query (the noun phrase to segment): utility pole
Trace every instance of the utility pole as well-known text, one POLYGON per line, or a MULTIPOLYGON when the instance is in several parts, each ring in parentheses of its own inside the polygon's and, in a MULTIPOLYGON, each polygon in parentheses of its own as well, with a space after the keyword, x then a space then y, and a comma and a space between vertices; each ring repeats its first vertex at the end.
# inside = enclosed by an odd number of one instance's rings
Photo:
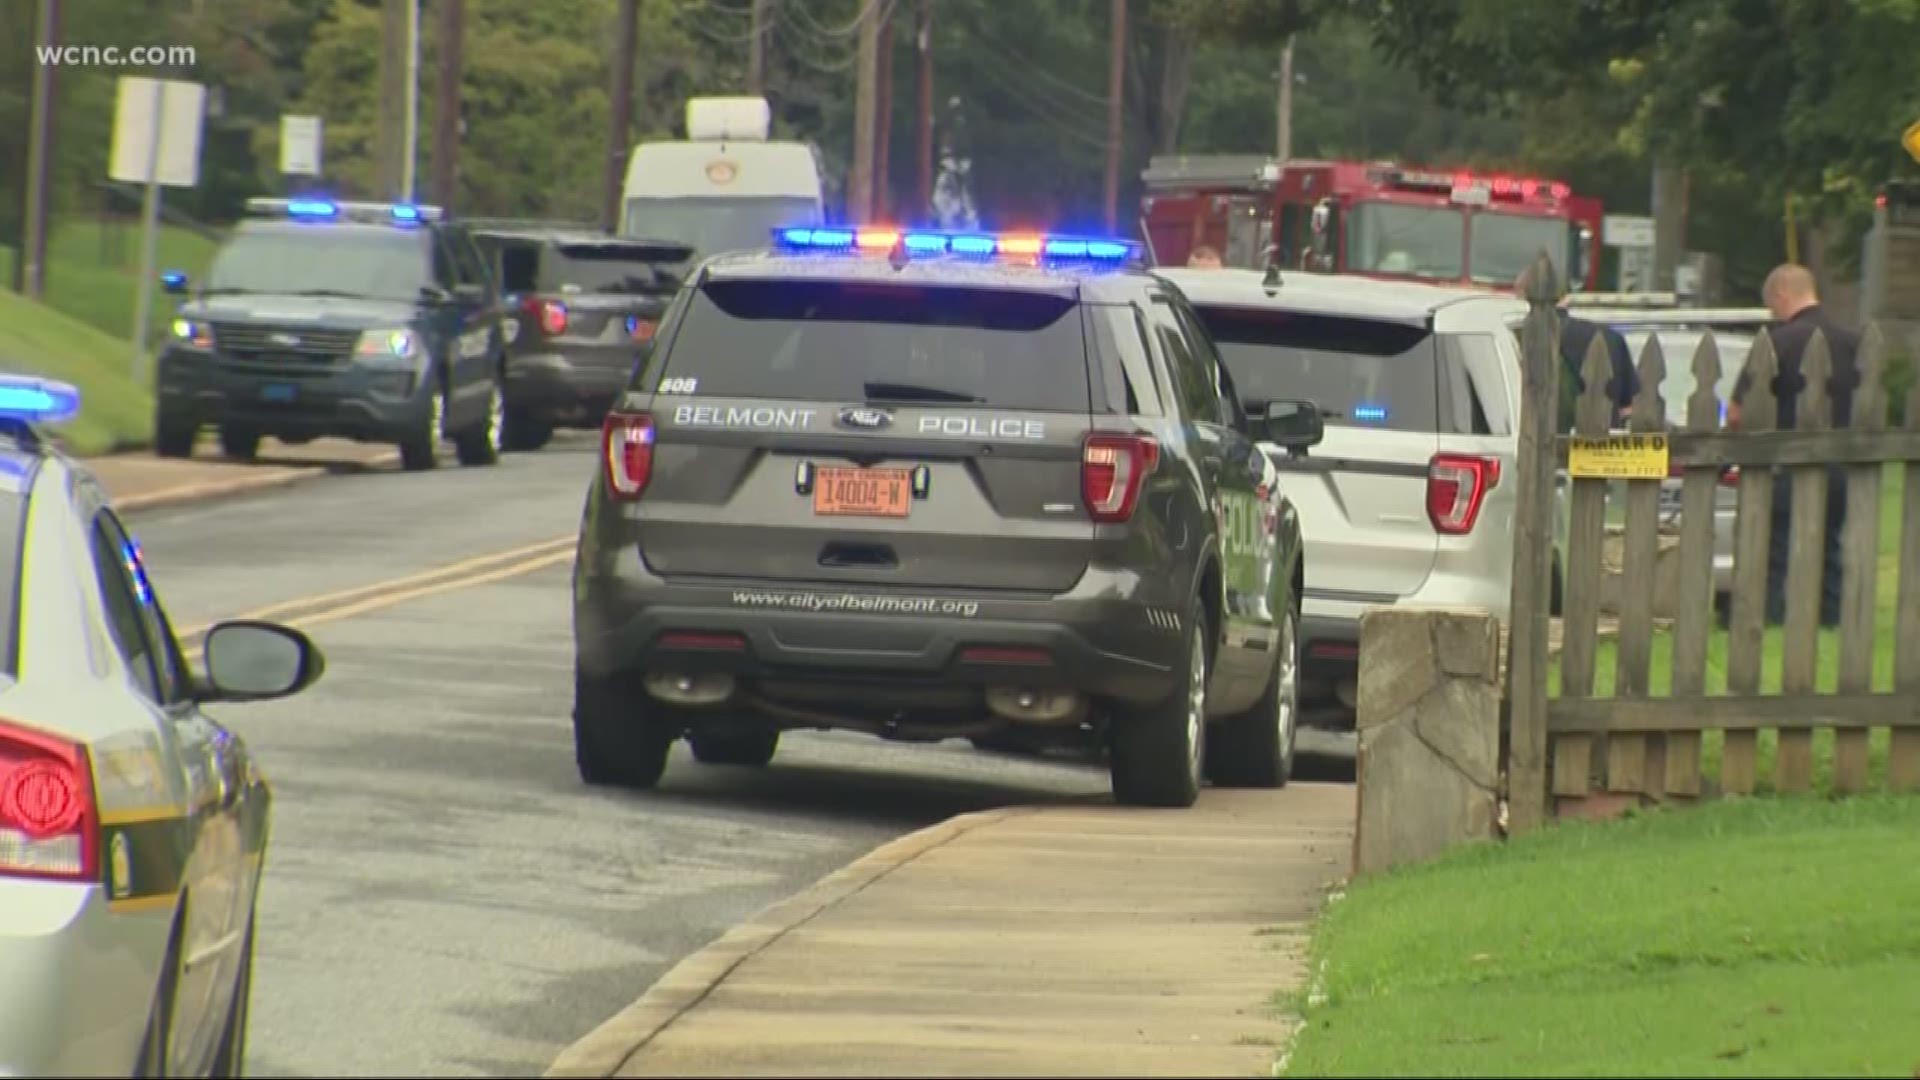
MULTIPOLYGON (((56 63, 40 61, 36 50, 33 83, 21 250, 14 269, 14 288, 28 297, 38 299, 44 294, 53 147, 52 119, 56 89, 56 63)), ((40 47, 50 48, 59 45, 59 0, 39 0, 36 41, 40 47)))
POLYGON ((1676 290, 1676 271, 1685 248, 1688 204, 1688 176, 1685 170, 1667 161, 1656 158, 1652 178, 1651 206, 1655 227, 1654 275, 1653 290, 1663 292, 1676 290))
POLYGON ((1104 197, 1104 213, 1107 231, 1111 233, 1116 229, 1120 161, 1122 152, 1123 124, 1123 101, 1127 27, 1127 0, 1111 0, 1111 35, 1108 98, 1108 121, 1104 197))
POLYGON ((407 38, 405 101, 405 154, 402 167, 402 198, 406 203, 416 202, 416 175, 418 159, 419 71, 420 51, 420 0, 409 0, 407 38))
POLYGON ((433 158, 433 202, 450 211, 456 199, 457 185, 457 159, 461 104, 460 92, 463 61, 463 0, 437 0, 440 14, 439 41, 439 63, 435 110, 435 124, 432 148, 433 158))
POLYGON ((380 90, 377 123, 379 197, 392 200, 404 198, 402 187, 406 177, 401 163, 404 155, 406 97, 405 82, 408 65, 406 57, 407 33, 411 0, 383 0, 379 74, 380 90))
POLYGON ((1289 35, 1281 56, 1277 108, 1276 157, 1283 163, 1291 158, 1295 35, 1289 35))
POLYGON ((631 144, 632 85, 636 46, 638 0, 620 0, 617 34, 612 62, 611 107, 601 213, 602 226, 613 231, 619 227, 621 199, 631 144))
POLYGON ((883 0, 884 6, 878 41, 878 99, 876 127, 874 198, 874 215, 881 220, 890 219, 892 210, 890 168, 893 103, 893 59, 894 45, 893 0, 883 0))
POLYGON ((885 0, 867 0, 861 14, 856 72, 855 116, 853 156, 849 178, 846 215, 853 224, 863 224, 871 220, 874 206, 873 194, 876 111, 876 90, 880 7, 885 0))
POLYGON ((748 66, 748 93, 755 96, 764 96, 766 92, 766 83, 768 20, 773 0, 752 0, 748 66))
POLYGON ((919 62, 917 162, 918 166, 915 213, 931 220, 935 156, 933 141, 933 58, 931 37, 932 29, 932 0, 919 0, 916 40, 919 62))

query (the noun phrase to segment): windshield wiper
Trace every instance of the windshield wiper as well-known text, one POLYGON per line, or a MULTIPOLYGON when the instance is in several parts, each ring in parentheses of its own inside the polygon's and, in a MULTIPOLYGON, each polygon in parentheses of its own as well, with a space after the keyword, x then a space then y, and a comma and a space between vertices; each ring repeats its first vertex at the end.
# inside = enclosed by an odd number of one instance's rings
POLYGON ((968 393, 937 387, 903 383, 879 382, 866 382, 863 389, 868 401, 898 401, 907 402, 918 401, 969 404, 984 404, 984 398, 968 393))
POLYGON ((331 289, 307 289, 290 292, 286 295, 377 300, 382 298, 367 294, 331 289))

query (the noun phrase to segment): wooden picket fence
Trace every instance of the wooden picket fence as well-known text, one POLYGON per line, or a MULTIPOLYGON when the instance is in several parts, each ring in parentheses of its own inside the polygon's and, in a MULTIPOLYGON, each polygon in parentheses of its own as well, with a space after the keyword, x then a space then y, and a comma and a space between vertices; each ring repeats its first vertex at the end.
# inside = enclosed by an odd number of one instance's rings
MULTIPOLYGON (((1573 476, 1565 553, 1558 696, 1547 694, 1553 656, 1548 641, 1554 526, 1550 492, 1573 444, 1609 437, 1611 365, 1598 335, 1585 361, 1574 435, 1553 430, 1561 363, 1552 286, 1534 291, 1522 343, 1526 364, 1512 623, 1508 671, 1510 828, 1519 832, 1584 800, 1658 801, 1756 792, 1802 793, 1815 789, 1818 771, 1839 795, 1871 790, 1883 746, 1886 789, 1920 792, 1920 385, 1908 394, 1901 429, 1889 429, 1885 341, 1877 327, 1861 336, 1851 425, 1835 430, 1828 384, 1833 367, 1825 339, 1817 334, 1803 357, 1796 430, 1778 430, 1774 380, 1780 369, 1768 335, 1759 335, 1743 364, 1748 377, 1739 430, 1725 430, 1717 390, 1724 368, 1710 334, 1688 359, 1695 380, 1685 424, 1669 431, 1660 389, 1669 365, 1654 336, 1637 359, 1640 386, 1627 431, 1643 437, 1641 457, 1657 460, 1659 443, 1683 486, 1671 626, 1655 625, 1662 480, 1573 476), (1842 600, 1833 686, 1822 689, 1820 599, 1829 469, 1847 470, 1842 600), (1792 510, 1777 692, 1768 686, 1767 565, 1776 471, 1791 477, 1792 510), (1625 550, 1612 688, 1600 687, 1602 556, 1610 489, 1624 488, 1625 550), (1728 469, 1739 470, 1729 626, 1720 631, 1712 566, 1716 494, 1728 469), (1882 556, 1883 478, 1899 485, 1893 551, 1882 556), (1830 768, 1816 768, 1817 729, 1831 729, 1830 768), (1724 658, 1724 686, 1709 683, 1712 657, 1724 658), (1667 687, 1655 687, 1656 658, 1671 668, 1667 687), (1763 776, 1767 742, 1772 743, 1772 776, 1763 776)), ((1552 280, 1544 259, 1535 279, 1552 280)))

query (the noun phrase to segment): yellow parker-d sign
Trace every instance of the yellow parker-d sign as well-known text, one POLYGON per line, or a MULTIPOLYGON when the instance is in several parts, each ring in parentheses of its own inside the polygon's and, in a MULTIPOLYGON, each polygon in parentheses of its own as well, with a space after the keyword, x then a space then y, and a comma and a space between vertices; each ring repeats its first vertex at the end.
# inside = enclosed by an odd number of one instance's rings
POLYGON ((1669 445, 1665 435, 1614 436, 1601 438, 1573 439, 1569 446, 1568 469, 1571 476, 1577 478, 1630 479, 1665 479, 1669 473, 1669 445))
POLYGON ((1915 161, 1920 162, 1920 121, 1916 121, 1904 130, 1901 139, 1901 144, 1915 161))

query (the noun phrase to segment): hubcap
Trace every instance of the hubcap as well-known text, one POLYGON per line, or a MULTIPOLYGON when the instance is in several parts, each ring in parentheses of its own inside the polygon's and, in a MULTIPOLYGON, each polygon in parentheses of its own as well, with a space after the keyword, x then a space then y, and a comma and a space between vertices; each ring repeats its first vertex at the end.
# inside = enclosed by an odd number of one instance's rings
POLYGON ((496 383, 492 389, 487 437, 489 446, 495 450, 499 450, 502 444, 502 436, 504 425, 504 410, 503 397, 499 387, 496 383))
POLYGON ((1298 660, 1295 616, 1290 612, 1283 618, 1279 648, 1279 666, 1276 675, 1278 682, 1278 705, 1276 719, 1283 754, 1290 754, 1297 711, 1298 687, 1298 660))
POLYGON ((1192 636, 1192 652, 1190 657, 1187 714, 1186 721, 1190 770, 1196 776, 1200 775, 1203 752, 1202 743, 1205 718, 1206 666, 1206 652, 1203 634, 1197 629, 1192 636))

